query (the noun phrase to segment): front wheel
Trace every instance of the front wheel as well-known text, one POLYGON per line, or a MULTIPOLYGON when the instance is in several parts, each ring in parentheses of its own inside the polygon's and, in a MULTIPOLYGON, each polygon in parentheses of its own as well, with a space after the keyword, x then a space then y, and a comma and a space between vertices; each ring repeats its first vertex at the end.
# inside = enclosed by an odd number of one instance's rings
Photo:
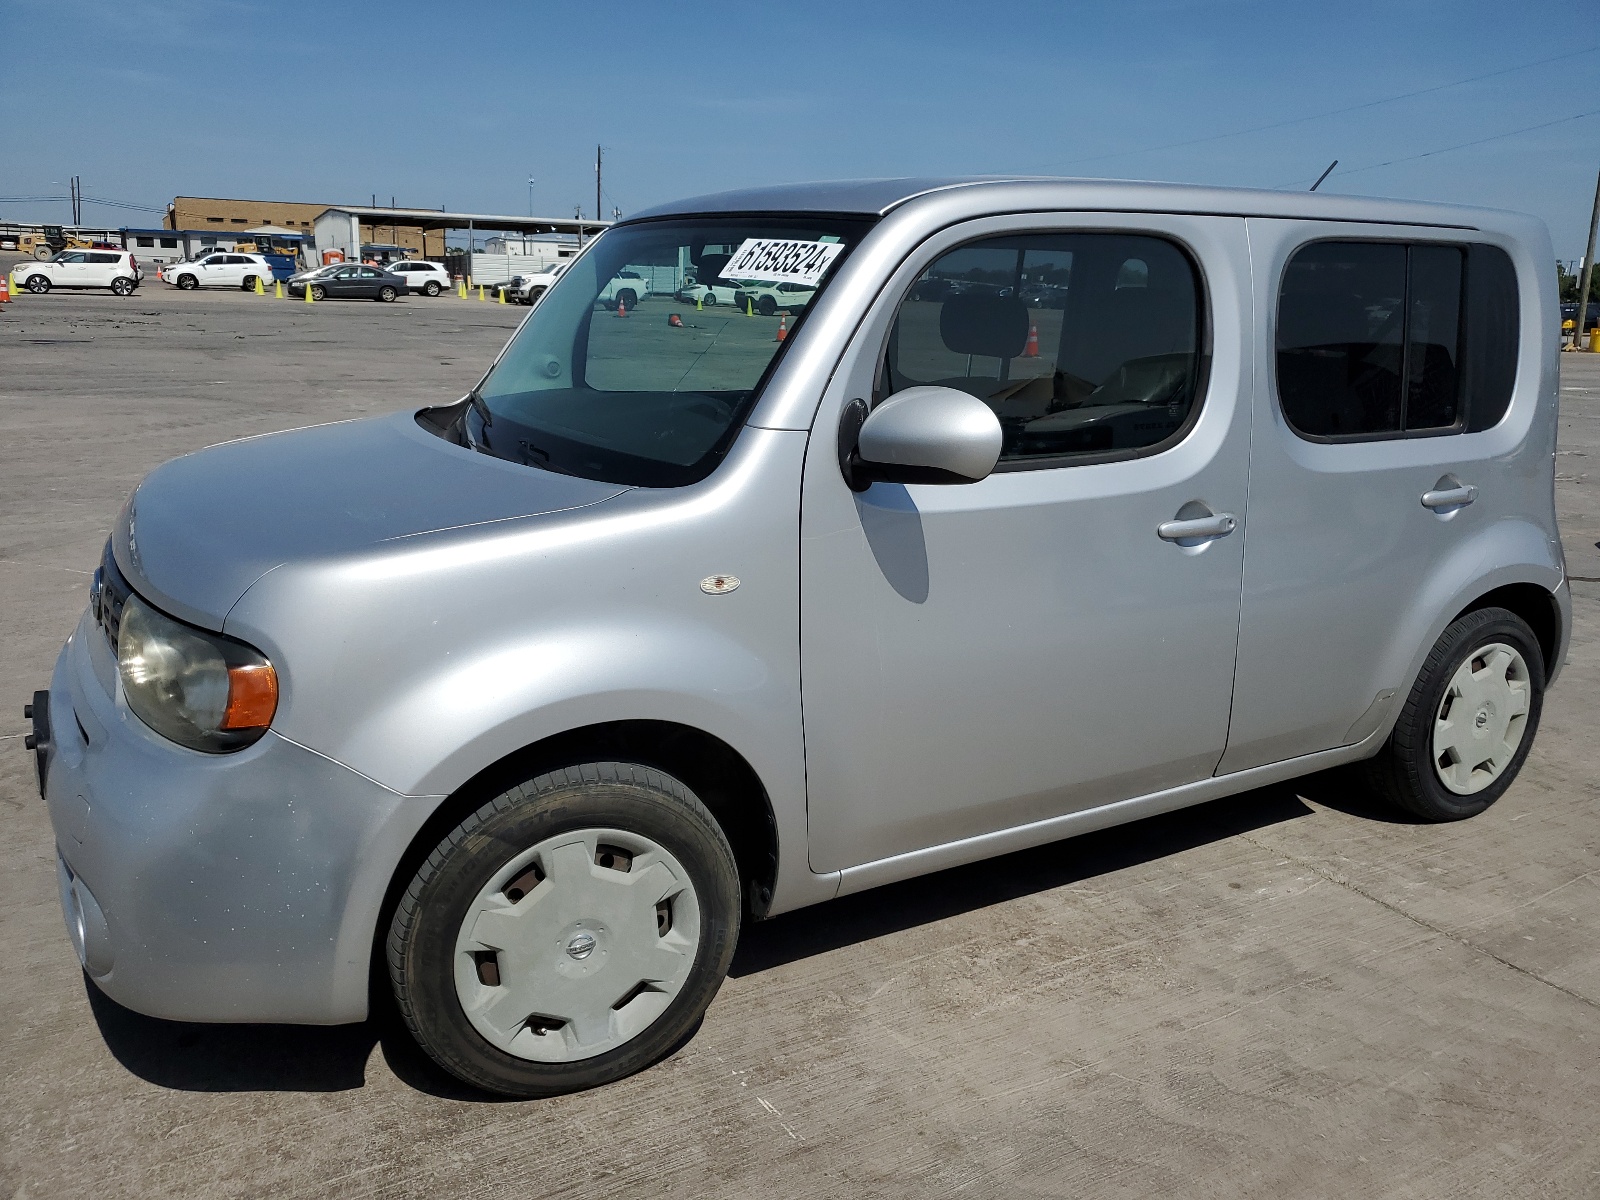
POLYGON ((397 298, 397 292, 394 286, 384 285, 380 290, 377 297, 378 300, 385 303, 392 302, 397 298))
POLYGON ((441 293, 442 289, 441 285, 436 281, 429 281, 423 288, 424 293, 431 298, 436 297, 441 293))
POLYGON ((1429 821, 1461 820, 1484 811, 1506 791, 1528 757, 1540 718, 1545 677, 1544 660, 1536 637, 1522 619, 1504 608, 1487 608, 1463 616, 1446 629, 1428 656, 1387 743, 1367 767, 1370 780, 1381 794, 1408 812, 1429 821))
POLYGON ((25 285, 28 291, 35 294, 46 294, 51 288, 52 284, 48 277, 41 275, 33 275, 27 279, 25 285))
POLYGON ((119 296, 126 296, 131 295, 134 290, 134 281, 124 277, 115 278, 110 286, 113 293, 119 296))
POLYGON ((575 766, 530 779, 483 805, 439 842, 408 885, 392 920, 386 949, 390 976, 401 1013, 420 1046, 446 1070, 477 1087, 512 1096, 540 1097, 589 1088, 632 1074, 666 1055, 692 1030, 711 1002, 730 964, 739 929, 740 887, 732 851, 716 820, 684 785, 656 770, 634 764, 603 762, 575 766))
POLYGON ((310 290, 313 301, 321 301, 325 299, 327 295, 326 289, 319 285, 313 285, 310 290))
POLYGON ((776 314, 777 310, 777 305, 775 299, 770 296, 761 296, 756 304, 756 310, 761 316, 769 317, 776 314))
POLYGON ((179 277, 177 281, 177 285, 180 290, 194 290, 198 288, 198 281, 195 276, 188 274, 184 274, 179 277))
POLYGON ((46 261, 53 257, 53 253, 47 245, 36 246, 32 254, 37 260, 46 261))

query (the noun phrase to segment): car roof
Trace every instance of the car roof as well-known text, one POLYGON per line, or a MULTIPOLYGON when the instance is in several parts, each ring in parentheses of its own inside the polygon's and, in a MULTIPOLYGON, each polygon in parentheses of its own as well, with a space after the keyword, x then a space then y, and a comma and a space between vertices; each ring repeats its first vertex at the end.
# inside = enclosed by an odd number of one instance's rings
POLYGON ((1009 194, 1028 209, 1047 207, 1088 211, 1153 211, 1476 227, 1479 219, 1496 210, 1465 206, 1318 193, 1119 180, 1018 176, 882 178, 802 183, 730 191, 687 198, 635 213, 628 222, 666 217, 731 213, 807 213, 882 216, 921 197, 954 191, 987 192, 997 211, 1005 211, 1009 194))

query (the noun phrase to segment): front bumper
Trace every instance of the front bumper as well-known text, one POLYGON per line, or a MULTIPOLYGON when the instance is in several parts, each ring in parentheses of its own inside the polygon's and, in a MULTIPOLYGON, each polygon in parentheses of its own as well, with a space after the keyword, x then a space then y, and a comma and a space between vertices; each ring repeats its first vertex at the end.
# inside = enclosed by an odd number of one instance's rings
POLYGON ((118 694, 115 665, 102 633, 86 614, 58 659, 49 691, 47 744, 40 763, 45 795, 57 841, 62 900, 70 934, 85 969, 107 996, 132 1009, 158 1018, 198 1021, 338 1023, 365 1019, 374 931, 393 870, 438 798, 404 797, 274 733, 235 755, 207 755, 181 748, 154 734, 128 710, 118 694))

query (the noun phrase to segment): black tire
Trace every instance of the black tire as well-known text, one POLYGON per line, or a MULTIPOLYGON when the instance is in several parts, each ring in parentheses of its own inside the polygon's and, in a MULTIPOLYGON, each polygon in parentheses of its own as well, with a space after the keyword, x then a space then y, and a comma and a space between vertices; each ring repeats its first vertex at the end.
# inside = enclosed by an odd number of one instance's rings
POLYGON ((630 312, 637 306, 637 293, 632 289, 622 289, 617 296, 617 301, 619 305, 624 305, 630 312))
POLYGON ((1387 742, 1377 756, 1365 764, 1368 781, 1386 800, 1423 820, 1437 822, 1460 820, 1479 814, 1499 799, 1517 776, 1533 744, 1541 714, 1546 665, 1537 639, 1523 619, 1502 608, 1485 608, 1467 614, 1448 626, 1428 655, 1387 742), (1516 648, 1527 667, 1528 708, 1521 738, 1510 761, 1488 785, 1470 794, 1459 794, 1444 785, 1434 760, 1434 730, 1452 678, 1460 667, 1483 648, 1497 642, 1516 648))
POLYGON ((33 275, 28 278, 24 285, 29 292, 36 294, 44 294, 51 290, 52 283, 48 277, 41 275, 33 275))
POLYGON ((438 296, 442 290, 441 285, 436 281, 429 281, 423 288, 424 293, 430 298, 438 296))
POLYGON ((319 285, 311 285, 311 294, 313 301, 321 301, 327 298, 327 293, 325 288, 319 285))
POLYGON ((740 928, 740 884, 731 848, 712 815, 682 783, 653 769, 628 763, 602 762, 570 767, 529 779, 485 803, 439 842, 404 891, 391 922, 386 948, 390 978, 402 1017, 419 1044, 441 1067, 463 1081, 492 1092, 527 1098, 550 1096, 595 1087, 635 1073, 665 1056, 693 1030, 718 990, 730 964, 740 928), (659 1016, 629 1040, 593 1057, 557 1062, 532 1061, 515 1056, 488 1041, 467 1019, 457 992, 454 971, 457 932, 470 905, 493 875, 523 851, 564 832, 592 827, 613 828, 649 838, 675 856, 689 875, 702 910, 695 960, 680 990, 659 1016))
POLYGON ((704 307, 714 307, 717 303, 716 297, 708 287, 701 301, 704 307))
POLYGON ((112 281, 111 289, 117 296, 127 296, 132 294, 135 289, 135 282, 125 277, 118 277, 112 281))
POLYGON ((397 298, 397 289, 391 285, 384 285, 380 290, 377 297, 378 301, 387 303, 392 302, 397 298))
POLYGON ((184 274, 179 276, 177 283, 177 287, 181 290, 193 290, 197 289, 199 285, 196 277, 190 274, 184 274))
POLYGON ((47 261, 53 257, 53 253, 47 245, 36 246, 33 255, 37 261, 47 261))
POLYGON ((253 291, 256 280, 256 276, 252 275, 246 275, 241 282, 241 290, 247 291, 253 291))
POLYGON ((757 313, 765 317, 769 317, 776 314, 777 310, 777 305, 775 299, 770 296, 763 295, 756 301, 756 309, 757 313))

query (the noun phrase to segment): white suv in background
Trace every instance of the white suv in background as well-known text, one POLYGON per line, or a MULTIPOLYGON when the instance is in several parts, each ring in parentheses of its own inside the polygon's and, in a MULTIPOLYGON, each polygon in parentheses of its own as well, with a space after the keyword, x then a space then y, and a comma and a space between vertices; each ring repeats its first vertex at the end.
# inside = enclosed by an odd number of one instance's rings
POLYGON ((408 292, 422 292, 432 297, 451 287, 452 281, 450 275, 440 263, 423 260, 400 260, 387 265, 387 271, 405 278, 408 292))
POLYGON ((39 294, 47 293, 53 287, 90 288, 108 288, 120 296, 130 295, 142 279, 134 254, 125 250, 90 249, 62 251, 49 261, 19 263, 12 273, 14 287, 39 294))
POLYGON ((560 276, 569 264, 569 260, 545 264, 537 273, 517 277, 520 281, 514 298, 521 304, 530 305, 536 302, 560 276))
POLYGON ((271 265, 262 255, 217 251, 193 262, 183 261, 163 266, 159 274, 162 280, 183 290, 192 290, 199 287, 231 287, 251 290, 258 278, 264 285, 270 283, 275 279, 271 265))

